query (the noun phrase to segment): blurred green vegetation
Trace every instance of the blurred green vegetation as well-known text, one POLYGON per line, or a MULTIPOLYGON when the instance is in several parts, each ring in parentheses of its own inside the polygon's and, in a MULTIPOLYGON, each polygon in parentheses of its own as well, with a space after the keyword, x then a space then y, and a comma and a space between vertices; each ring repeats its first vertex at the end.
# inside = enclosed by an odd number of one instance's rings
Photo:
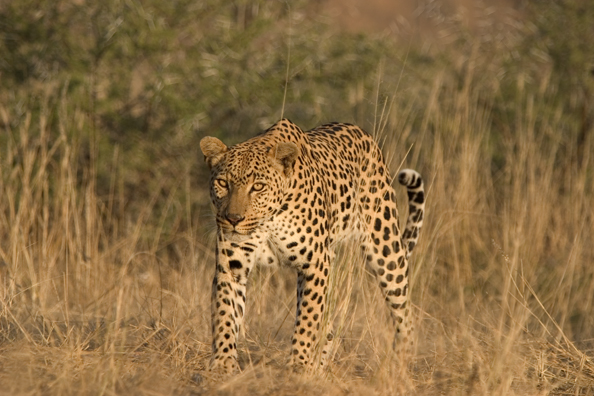
POLYGON ((284 90, 288 86, 284 115, 307 128, 328 120, 352 121, 369 128, 376 107, 375 94, 384 97, 396 93, 397 103, 424 106, 433 75, 439 72, 451 75, 462 90, 470 67, 475 68, 472 84, 485 90, 497 116, 496 123, 510 125, 519 89, 538 90, 545 72, 555 78, 555 105, 562 103, 579 118, 579 140, 591 129, 591 97, 593 57, 588 38, 593 38, 594 12, 579 1, 530 3, 526 25, 507 35, 489 26, 477 34, 453 23, 443 29, 456 30, 457 42, 446 46, 434 45, 432 50, 423 49, 419 39, 402 46, 394 37, 353 34, 333 30, 330 21, 318 15, 315 2, 302 0, 290 4, 278 1, 179 1, 135 0, 80 1, 20 0, 0 4, 0 74, 1 102, 12 110, 11 125, 19 125, 22 115, 41 106, 38 98, 68 96, 68 105, 82 108, 90 117, 89 130, 72 131, 81 136, 92 136, 107 154, 117 144, 130 171, 150 172, 161 156, 179 156, 194 161, 197 139, 206 134, 217 135, 236 143, 275 122, 281 116, 284 90), (495 87, 498 97, 490 95, 495 87))

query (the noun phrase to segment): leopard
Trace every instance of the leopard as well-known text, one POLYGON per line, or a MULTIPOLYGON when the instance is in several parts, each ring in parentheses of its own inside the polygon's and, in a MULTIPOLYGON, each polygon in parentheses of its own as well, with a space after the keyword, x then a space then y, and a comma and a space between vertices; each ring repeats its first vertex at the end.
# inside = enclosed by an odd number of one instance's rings
POLYGON ((216 137, 208 136, 201 139, 200 147, 210 171, 210 196, 216 223, 215 272, 212 284, 211 318, 212 322, 212 356, 209 366, 210 370, 230 374, 241 371, 238 361, 238 338, 243 329, 246 306, 246 289, 249 276, 255 265, 289 266, 297 271, 297 308, 291 345, 290 364, 297 371, 307 370, 316 371, 328 364, 327 358, 334 336, 331 327, 323 325, 328 313, 329 278, 336 265, 336 245, 352 237, 368 270, 376 279, 390 313, 390 321, 394 331, 394 343, 400 345, 411 343, 413 329, 409 296, 409 258, 418 241, 425 214, 425 193, 423 179, 417 171, 406 169, 399 172, 397 181, 408 189, 408 215, 405 229, 401 233, 395 193, 387 164, 376 140, 361 128, 349 123, 328 123, 305 132, 288 119, 282 119, 259 135, 229 147, 216 137))

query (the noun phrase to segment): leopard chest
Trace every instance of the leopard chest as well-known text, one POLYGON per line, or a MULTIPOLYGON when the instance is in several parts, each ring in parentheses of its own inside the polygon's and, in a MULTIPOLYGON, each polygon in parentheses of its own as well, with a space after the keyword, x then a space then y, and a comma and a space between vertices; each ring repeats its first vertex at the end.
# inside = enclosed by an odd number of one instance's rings
POLYGON ((323 251, 326 244, 327 228, 325 224, 320 227, 320 219, 309 218, 300 213, 296 214, 294 210, 286 212, 265 223, 262 227, 254 236, 258 247, 253 251, 255 263, 262 265, 282 265, 302 269, 308 265, 317 255, 323 251))

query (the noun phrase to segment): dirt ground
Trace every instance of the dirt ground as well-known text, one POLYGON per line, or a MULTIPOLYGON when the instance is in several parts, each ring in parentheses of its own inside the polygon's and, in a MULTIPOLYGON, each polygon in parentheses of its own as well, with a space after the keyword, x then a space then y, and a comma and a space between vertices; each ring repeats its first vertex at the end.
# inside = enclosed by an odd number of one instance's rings
POLYGON ((429 0, 404 1, 384 0, 327 0, 320 3, 321 11, 334 18, 342 29, 355 32, 392 33, 409 33, 415 35, 431 35, 436 33, 436 26, 444 15, 462 20, 470 30, 475 28, 479 16, 489 16, 499 20, 511 16, 517 17, 522 11, 524 1, 518 0, 443 0, 439 1, 429 0))

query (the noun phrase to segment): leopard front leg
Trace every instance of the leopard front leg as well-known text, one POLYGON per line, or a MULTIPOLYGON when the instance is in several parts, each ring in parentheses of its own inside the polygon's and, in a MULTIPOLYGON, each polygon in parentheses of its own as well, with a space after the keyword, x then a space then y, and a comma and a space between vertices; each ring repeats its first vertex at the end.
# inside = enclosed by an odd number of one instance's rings
POLYGON ((306 264, 306 268, 299 271, 297 286, 297 311, 292 346, 291 363, 296 370, 311 369, 315 371, 325 363, 325 358, 324 354, 328 352, 324 344, 332 339, 330 338, 322 337, 323 327, 328 285, 328 279, 330 260, 328 254, 324 254, 323 259, 318 259, 313 268, 306 264))
POLYGON ((223 237, 219 235, 216 251, 216 268, 212 288, 212 303, 211 307, 213 340, 212 345, 212 356, 210 369, 224 373, 233 373, 239 371, 239 366, 237 360, 237 340, 243 323, 246 301, 246 285, 249 274, 253 266, 253 261, 248 253, 243 255, 238 244, 226 241, 223 237))

